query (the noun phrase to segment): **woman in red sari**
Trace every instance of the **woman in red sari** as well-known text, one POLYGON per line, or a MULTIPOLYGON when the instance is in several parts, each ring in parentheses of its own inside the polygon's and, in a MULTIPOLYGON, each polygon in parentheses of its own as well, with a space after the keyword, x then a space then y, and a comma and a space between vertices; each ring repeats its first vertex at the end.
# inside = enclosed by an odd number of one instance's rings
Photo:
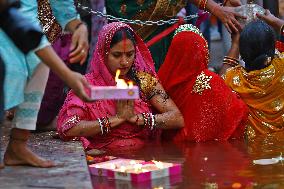
POLYGON ((91 103, 86 103, 82 101, 74 95, 73 91, 69 92, 65 102, 59 114, 57 128, 60 136, 64 139, 71 139, 75 137, 80 137, 85 149, 91 149, 116 150, 127 147, 127 149, 132 148, 140 148, 155 132, 155 128, 160 128, 167 129, 183 127, 183 118, 180 112, 174 103, 166 94, 163 88, 157 79, 152 59, 149 51, 140 37, 134 33, 132 29, 127 25, 119 22, 115 22, 104 26, 99 35, 97 45, 91 64, 91 72, 86 75, 87 80, 91 85, 102 86, 115 86, 115 71, 120 68, 122 78, 128 80, 133 80, 139 86, 141 98, 134 101, 99 100, 91 103), (155 108, 157 114, 153 113, 152 108, 155 108))
POLYGON ((243 136, 247 119, 247 115, 248 111, 246 106, 240 98, 228 88, 221 77, 207 69, 207 65, 209 61, 209 53, 207 43, 197 28, 191 25, 186 24, 179 27, 176 32, 170 47, 164 63, 158 73, 159 78, 166 91, 176 104, 183 115, 185 124, 184 128, 172 132, 165 132, 165 135, 173 137, 175 141, 194 141, 198 142, 212 140, 226 140, 230 138, 237 138, 243 136))

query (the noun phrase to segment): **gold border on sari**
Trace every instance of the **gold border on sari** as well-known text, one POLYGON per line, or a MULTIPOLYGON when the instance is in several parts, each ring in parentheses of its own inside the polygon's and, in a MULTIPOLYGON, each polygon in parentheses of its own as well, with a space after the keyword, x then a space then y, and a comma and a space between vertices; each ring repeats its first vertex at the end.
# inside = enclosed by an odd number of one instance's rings
MULTIPOLYGON (((165 18, 171 18, 177 14, 186 4, 186 0, 178 0, 176 4, 174 5, 173 6, 169 0, 157 0, 156 4, 153 3, 149 8, 141 12, 140 12, 131 19, 136 20, 146 20, 157 21, 162 19, 165 20, 165 18)), ((157 25, 145 26, 147 25, 142 26, 136 25, 131 25, 138 35, 140 35, 144 40, 150 36, 157 28, 158 27, 157 25)))

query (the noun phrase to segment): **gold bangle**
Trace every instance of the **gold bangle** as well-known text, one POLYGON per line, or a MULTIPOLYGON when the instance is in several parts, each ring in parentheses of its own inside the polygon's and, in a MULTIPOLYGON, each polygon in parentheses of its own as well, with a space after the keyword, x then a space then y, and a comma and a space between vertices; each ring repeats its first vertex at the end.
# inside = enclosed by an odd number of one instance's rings
POLYGON ((237 64, 239 64, 239 61, 235 60, 229 59, 224 58, 223 61, 231 62, 237 64))
POLYGON ((233 67, 238 66, 233 64, 232 64, 228 62, 224 62, 222 63, 230 66, 233 67))
POLYGON ((202 2, 204 2, 203 6, 203 10, 206 10, 206 5, 208 1, 209 0, 205 0, 202 2))
POLYGON ((232 61, 226 60, 224 58, 223 63, 224 64, 225 64, 229 65, 233 67, 238 66, 238 62, 234 61, 230 60, 232 61))
POLYGON ((235 58, 228 56, 224 56, 224 59, 228 59, 239 62, 239 60, 235 58))

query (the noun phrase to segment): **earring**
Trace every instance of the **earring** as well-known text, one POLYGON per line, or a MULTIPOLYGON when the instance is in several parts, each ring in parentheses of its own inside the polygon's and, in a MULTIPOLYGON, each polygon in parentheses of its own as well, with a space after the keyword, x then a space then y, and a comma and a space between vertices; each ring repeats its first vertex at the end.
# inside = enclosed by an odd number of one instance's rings
POLYGON ((267 59, 265 63, 265 65, 269 65, 272 59, 272 57, 267 57, 267 59))

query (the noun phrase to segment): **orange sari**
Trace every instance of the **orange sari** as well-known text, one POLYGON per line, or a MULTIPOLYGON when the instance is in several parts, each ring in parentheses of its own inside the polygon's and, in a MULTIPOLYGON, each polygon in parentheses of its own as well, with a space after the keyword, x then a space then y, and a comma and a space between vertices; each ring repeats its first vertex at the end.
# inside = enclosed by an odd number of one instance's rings
POLYGON ((258 135, 268 134, 274 132, 283 131, 284 127, 284 58, 284 54, 280 54, 280 55, 272 60, 270 65, 264 69, 246 72, 244 68, 240 66, 235 67, 228 70, 225 76, 225 81, 227 85, 231 87, 234 91, 238 93, 243 100, 249 107, 249 112, 247 132, 248 138, 252 139, 253 138, 258 135))

